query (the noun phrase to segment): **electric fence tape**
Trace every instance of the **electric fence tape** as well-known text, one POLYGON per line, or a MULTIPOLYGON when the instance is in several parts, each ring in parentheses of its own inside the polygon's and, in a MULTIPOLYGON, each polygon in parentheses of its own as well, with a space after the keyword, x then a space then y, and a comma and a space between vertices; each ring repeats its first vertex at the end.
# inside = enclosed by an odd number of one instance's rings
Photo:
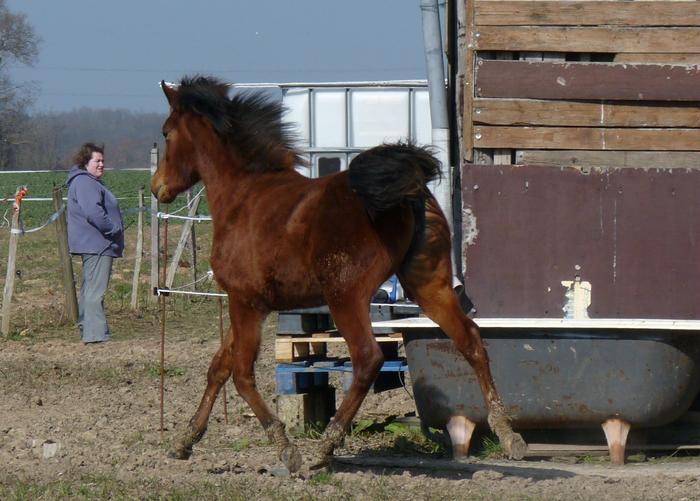
MULTIPOLYGON (((22 235, 39 231, 56 221, 61 214, 66 210, 66 206, 64 203, 58 210, 51 214, 45 222, 39 226, 29 229, 24 229, 22 220, 20 223, 20 228, 14 228, 10 229, 10 233, 22 235)), ((192 217, 175 215, 174 213, 155 212, 159 219, 168 219, 191 220, 197 222, 203 222, 212 220, 211 216, 198 216, 192 217)), ((143 212, 154 213, 149 207, 135 208, 129 208, 121 211, 122 216, 143 212)))
POLYGON ((66 207, 64 203, 57 211, 50 215, 47 221, 43 224, 37 227, 25 230, 23 227, 23 223, 20 219, 20 228, 11 228, 10 230, 11 234, 17 234, 22 235, 39 231, 46 227, 50 224, 57 220, 61 213, 65 211, 66 207))

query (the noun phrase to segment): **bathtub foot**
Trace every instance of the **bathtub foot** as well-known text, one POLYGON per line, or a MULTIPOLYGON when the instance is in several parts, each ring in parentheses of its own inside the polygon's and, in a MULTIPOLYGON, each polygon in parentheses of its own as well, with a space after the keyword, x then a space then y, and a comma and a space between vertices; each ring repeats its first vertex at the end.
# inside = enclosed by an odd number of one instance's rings
POLYGON ((454 460, 467 457, 471 439, 476 424, 463 416, 452 416, 446 426, 448 432, 451 440, 453 455, 454 460))
POLYGON ((614 418, 605 421, 602 425, 603 430, 605 434, 608 445, 611 464, 616 465, 623 465, 625 462, 625 450, 628 433, 630 429, 630 424, 622 419, 614 418))

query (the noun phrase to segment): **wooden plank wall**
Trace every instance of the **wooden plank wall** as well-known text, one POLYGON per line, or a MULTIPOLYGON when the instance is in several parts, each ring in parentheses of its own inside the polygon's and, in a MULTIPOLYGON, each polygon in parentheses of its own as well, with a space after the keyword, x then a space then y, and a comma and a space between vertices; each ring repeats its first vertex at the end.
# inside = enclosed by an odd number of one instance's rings
POLYGON ((466 5, 467 50, 462 56, 466 61, 463 110, 463 158, 476 163, 575 165, 583 167, 667 167, 700 168, 700 2, 667 0, 625 1, 464 0, 466 5))

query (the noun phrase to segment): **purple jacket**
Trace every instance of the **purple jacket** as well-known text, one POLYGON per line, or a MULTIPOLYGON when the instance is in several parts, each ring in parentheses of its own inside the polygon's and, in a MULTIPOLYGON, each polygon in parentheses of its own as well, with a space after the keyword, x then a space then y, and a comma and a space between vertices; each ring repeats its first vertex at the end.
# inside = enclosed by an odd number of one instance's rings
POLYGON ((74 166, 68 174, 67 223, 69 249, 72 254, 94 254, 121 257, 123 252, 124 245, 123 224, 117 199, 99 180, 84 170, 74 166))

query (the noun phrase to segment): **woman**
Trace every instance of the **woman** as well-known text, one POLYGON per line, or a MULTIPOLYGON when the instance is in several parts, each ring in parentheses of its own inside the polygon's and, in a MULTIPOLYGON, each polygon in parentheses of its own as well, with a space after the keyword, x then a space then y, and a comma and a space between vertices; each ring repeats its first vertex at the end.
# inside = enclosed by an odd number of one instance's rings
POLYGON ((104 296, 107 289, 111 273, 113 259, 122 256, 124 244, 122 220, 117 199, 103 184, 101 180, 104 173, 104 146, 91 143, 86 143, 81 147, 74 160, 76 165, 69 171, 68 182, 67 217, 70 254, 82 255, 83 272, 79 303, 79 324, 82 342, 86 344, 108 341, 110 336, 103 305, 104 296))

